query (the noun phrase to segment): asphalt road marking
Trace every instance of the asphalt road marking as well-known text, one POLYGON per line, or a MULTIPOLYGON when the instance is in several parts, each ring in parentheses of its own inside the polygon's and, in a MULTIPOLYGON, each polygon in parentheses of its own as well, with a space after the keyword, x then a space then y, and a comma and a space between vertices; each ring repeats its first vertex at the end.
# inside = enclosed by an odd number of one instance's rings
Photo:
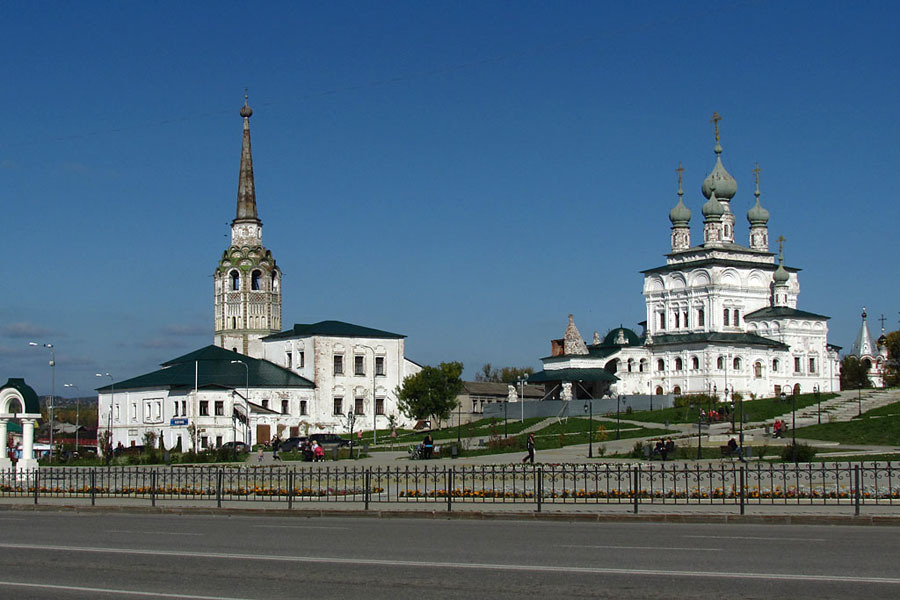
POLYGON ((191 536, 202 536, 205 535, 201 533, 179 532, 153 531, 131 530, 126 530, 112 529, 107 531, 111 533, 142 534, 155 535, 191 536))
POLYGON ((295 526, 273 525, 255 525, 254 528, 260 528, 277 529, 281 530, 286 529, 306 529, 329 530, 350 530, 350 527, 334 526, 307 526, 299 525, 295 526))
POLYGON ((823 538, 809 538, 787 537, 782 536, 768 537, 746 536, 727 536, 705 535, 685 535, 684 538, 707 539, 734 539, 751 540, 774 541, 792 541, 815 542, 826 542, 827 540, 823 538))
POLYGON ((209 596, 193 595, 181 593, 176 594, 172 593, 106 588, 54 585, 50 584, 6 581, 0 581, 0 587, 14 587, 36 589, 42 589, 60 591, 67 591, 88 592, 102 594, 108 594, 118 596, 135 596, 157 598, 174 598, 192 600, 251 600, 246 598, 241 598, 218 596, 209 596))
POLYGON ((120 548, 1 543, 0 548, 15 550, 29 550, 172 557, 191 559, 203 558, 220 560, 261 561, 302 564, 317 564, 414 568, 435 568, 547 573, 622 575, 646 575, 650 576, 787 581, 861 583, 900 585, 900 578, 832 575, 812 575, 800 573, 757 573, 737 572, 589 567, 513 564, 422 561, 314 556, 288 556, 205 552, 199 551, 152 550, 120 548))
POLYGON ((688 547, 651 546, 632 546, 610 545, 558 545, 558 547, 571 548, 613 549, 620 550, 663 551, 667 550, 688 551, 724 551, 726 548, 710 548, 688 547))

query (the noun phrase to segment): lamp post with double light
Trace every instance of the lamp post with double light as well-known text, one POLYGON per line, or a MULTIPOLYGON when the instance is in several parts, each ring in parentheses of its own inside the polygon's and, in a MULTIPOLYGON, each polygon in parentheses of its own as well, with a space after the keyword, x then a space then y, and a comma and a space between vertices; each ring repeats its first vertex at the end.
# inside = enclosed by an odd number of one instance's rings
POLYGON ((111 390, 109 411, 107 416, 106 445, 104 452, 106 460, 106 466, 109 467, 110 465, 112 450, 112 418, 114 402, 114 380, 112 376, 109 372, 104 373, 96 373, 95 377, 108 377, 110 380, 111 390))
POLYGON ((250 442, 250 419, 249 396, 249 366, 245 361, 239 360, 231 360, 230 364, 242 364, 245 368, 245 373, 246 377, 245 384, 245 430, 244 441, 247 445, 249 450, 251 445, 250 442))
POLYGON ((55 362, 54 345, 51 343, 39 343, 31 341, 29 345, 35 347, 42 347, 48 349, 50 353, 50 359, 49 363, 50 369, 50 395, 49 399, 48 410, 50 429, 49 437, 50 449, 49 458, 51 463, 53 462, 54 444, 54 406, 55 384, 55 362))
POLYGON ((518 378, 518 381, 521 391, 519 400, 521 404, 521 422, 524 422, 524 412, 525 392, 524 388, 528 378, 528 374, 527 373, 522 376, 518 378))

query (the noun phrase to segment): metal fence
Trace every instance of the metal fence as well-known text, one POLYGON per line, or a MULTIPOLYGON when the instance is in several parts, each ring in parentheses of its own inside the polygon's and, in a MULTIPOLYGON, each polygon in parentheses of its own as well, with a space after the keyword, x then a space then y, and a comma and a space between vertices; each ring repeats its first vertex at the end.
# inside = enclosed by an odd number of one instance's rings
POLYGON ((47 467, 28 472, 0 471, 0 497, 33 498, 34 504, 47 497, 90 500, 93 505, 97 498, 140 498, 156 505, 157 500, 207 500, 221 507, 224 502, 282 502, 290 508, 296 503, 333 502, 356 502, 368 509, 371 503, 436 503, 451 511, 454 504, 469 505, 503 503, 532 505, 539 512, 543 504, 629 504, 636 513, 641 505, 679 505, 740 506, 742 514, 745 505, 849 505, 859 514, 862 505, 900 505, 900 473, 894 463, 753 464, 729 463, 693 465, 635 463, 444 466, 415 465, 399 467, 320 466, 240 466, 92 467, 47 467))

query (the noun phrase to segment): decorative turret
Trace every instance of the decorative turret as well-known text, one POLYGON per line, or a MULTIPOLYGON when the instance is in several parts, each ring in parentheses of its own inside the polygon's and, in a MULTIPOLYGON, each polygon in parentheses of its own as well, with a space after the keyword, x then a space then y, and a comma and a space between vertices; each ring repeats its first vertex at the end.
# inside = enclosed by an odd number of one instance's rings
POLYGON ((773 303, 775 307, 788 307, 788 291, 789 273, 784 269, 783 262, 783 245, 785 238, 781 235, 777 240, 779 243, 779 264, 773 276, 773 303))
POLYGON ((258 219, 251 148, 249 120, 253 113, 245 93, 245 102, 239 113, 243 120, 243 127, 236 216, 232 223, 232 244, 224 251, 214 274, 215 296, 215 330, 214 343, 218 346, 256 357, 261 357, 261 338, 281 330, 281 273, 270 251, 261 245, 262 222, 258 219))
POLYGON ((862 320, 860 329, 850 350, 850 355, 855 356, 860 358, 865 357, 873 357, 878 354, 876 346, 873 342, 867 324, 867 312, 864 306, 861 314, 862 320))
POLYGON ((706 199, 710 199, 714 191, 716 197, 724 207, 722 234, 722 241, 728 243, 734 243, 734 227, 735 219, 730 207, 730 202, 737 192, 737 182, 727 171, 724 167, 721 160, 722 148, 720 144, 718 123, 722 117, 715 111, 711 121, 714 125, 716 143, 714 149, 716 156, 716 162, 712 171, 703 182, 701 190, 706 199))
POLYGON ((680 163, 676 171, 678 174, 678 202, 674 208, 669 212, 669 218, 672 223, 672 251, 675 252, 686 250, 690 247, 690 230, 689 225, 691 217, 691 211, 683 202, 682 176, 684 169, 680 163))
POLYGON ((568 314, 568 325, 564 337, 564 355, 586 355, 589 353, 586 345, 574 323, 574 318, 572 314, 568 314))
POLYGON ((761 206, 759 199, 760 195, 759 186, 759 174, 761 171, 758 162, 753 170, 755 177, 755 182, 756 188, 754 194, 756 200, 755 205, 747 212, 747 218, 750 225, 750 231, 749 240, 751 249, 768 252, 768 231, 767 224, 769 217, 769 212, 761 206))
POLYGON ((704 217, 704 245, 720 245, 724 242, 723 220, 726 213, 725 205, 718 201, 715 188, 715 184, 712 185, 709 199, 703 206, 701 210, 704 217))

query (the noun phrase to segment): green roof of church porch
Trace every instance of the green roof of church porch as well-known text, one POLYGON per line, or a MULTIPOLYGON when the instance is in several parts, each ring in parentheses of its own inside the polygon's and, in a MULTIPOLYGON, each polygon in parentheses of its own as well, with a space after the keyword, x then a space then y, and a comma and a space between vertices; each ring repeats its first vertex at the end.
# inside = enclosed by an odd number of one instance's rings
POLYGON ((700 344, 739 345, 768 347, 785 350, 790 348, 787 344, 761 336, 749 333, 705 332, 703 333, 668 334, 657 334, 653 339, 653 346, 700 344))
POLYGON ((819 320, 830 320, 830 317, 787 307, 777 306, 779 307, 765 307, 744 315, 744 320, 768 319, 777 318, 793 318, 819 320))
POLYGON ((290 329, 261 338, 266 341, 299 337, 304 337, 316 335, 336 337, 403 339, 406 335, 394 333, 335 320, 327 320, 312 324, 296 324, 290 329))
POLYGON ((528 383, 541 383, 561 381, 566 382, 574 382, 578 381, 589 382, 594 382, 598 381, 607 382, 616 382, 619 378, 602 368, 566 368, 562 369, 545 370, 529 375, 528 383))

